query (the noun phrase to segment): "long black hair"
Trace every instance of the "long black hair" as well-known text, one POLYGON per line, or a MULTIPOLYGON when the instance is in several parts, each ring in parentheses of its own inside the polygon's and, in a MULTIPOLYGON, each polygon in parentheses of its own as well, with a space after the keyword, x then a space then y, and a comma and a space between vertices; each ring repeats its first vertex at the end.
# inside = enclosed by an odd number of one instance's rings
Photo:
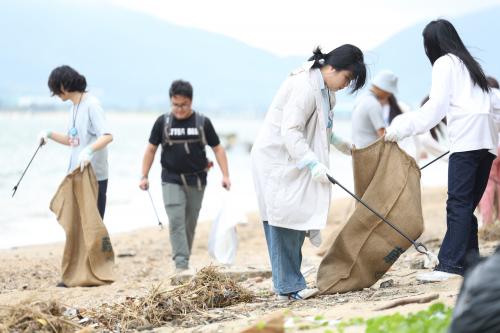
POLYGON ((488 84, 490 87, 490 88, 494 88, 499 89, 500 87, 498 82, 495 78, 491 76, 487 76, 487 80, 488 84))
POLYGON ((320 47, 318 47, 313 51, 313 55, 307 60, 314 61, 312 68, 320 68, 326 65, 330 65, 336 70, 347 70, 352 72, 353 76, 353 82, 351 86, 351 92, 354 92, 363 87, 366 80, 366 66, 364 62, 364 57, 362 51, 356 46, 349 44, 345 44, 339 47, 338 47, 326 54, 323 54, 320 47))
POLYGON ((394 118, 399 115, 403 113, 397 101, 397 100, 393 94, 391 94, 388 99, 389 110, 389 114, 388 123, 391 124, 394 118))
POLYGON ((86 92, 87 83, 85 77, 69 66, 64 65, 54 69, 51 73, 48 80, 48 86, 53 96, 54 95, 61 95, 63 87, 66 92, 86 92))
POLYGON ((432 21, 424 28, 423 33, 425 52, 431 63, 433 65, 436 60, 442 56, 450 53, 458 57, 466 67, 469 72, 472 82, 480 87, 484 91, 488 93, 489 89, 486 77, 479 63, 474 59, 465 46, 462 41, 453 25, 449 21, 442 19, 432 21))

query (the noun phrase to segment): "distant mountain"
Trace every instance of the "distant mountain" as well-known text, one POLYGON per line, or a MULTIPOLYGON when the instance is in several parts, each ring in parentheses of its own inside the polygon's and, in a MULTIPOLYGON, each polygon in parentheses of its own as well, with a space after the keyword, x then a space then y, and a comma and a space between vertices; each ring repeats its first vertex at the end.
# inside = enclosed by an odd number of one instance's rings
MULTIPOLYGON (((74 67, 87 77, 90 88, 110 107, 135 108, 166 106, 168 102, 168 89, 172 80, 182 78, 191 81, 194 87, 194 103, 200 107, 228 112, 247 110, 265 111, 278 87, 289 71, 305 60, 300 57, 282 58, 227 37, 205 31, 177 26, 147 15, 115 7, 104 1, 100 3, 75 1, 8 0, 1 3, 0 18, 0 101, 4 105, 18 101, 23 96, 34 96, 45 102, 44 96, 48 96, 47 79, 51 70, 58 65, 67 64, 74 67)), ((185 16, 190 13, 178 13, 185 16)))
MULTIPOLYGON (((400 78, 398 99, 413 106, 417 105, 429 91, 431 82, 431 65, 424 52, 422 32, 429 20, 415 25, 393 36, 373 50, 366 52, 366 59, 369 64, 372 78, 380 69, 389 69, 395 72, 400 78)), ((455 26, 465 44, 471 52, 479 61, 487 75, 491 75, 500 80, 500 45, 497 35, 500 30, 500 6, 469 14, 459 18, 448 18, 455 26)), ((351 99, 344 97, 340 101, 351 101, 351 99)))
MULTIPOLYGON (((168 87, 173 79, 182 78, 193 82, 195 106, 211 112, 265 112, 273 96, 288 72, 304 61, 308 57, 279 57, 230 38, 201 30, 177 26, 151 16, 116 7, 104 1, 24 0, 4 0, 0 10, 0 107, 18 104, 29 106, 35 100, 42 104, 59 103, 54 99, 50 99, 46 82, 50 72, 54 67, 64 64, 73 66, 87 77, 90 89, 99 96, 106 107, 134 109, 168 107, 168 87)), ((427 21, 415 25, 393 36, 374 50, 365 53, 372 77, 380 69, 392 69, 400 78, 400 100, 415 106, 430 89, 431 67, 424 53, 421 32, 427 21)), ((500 79, 500 46, 495 35, 500 29, 500 6, 452 20, 472 53, 479 58, 487 73, 500 79)), ((349 112, 353 97, 342 91, 338 99, 339 112, 349 112)))

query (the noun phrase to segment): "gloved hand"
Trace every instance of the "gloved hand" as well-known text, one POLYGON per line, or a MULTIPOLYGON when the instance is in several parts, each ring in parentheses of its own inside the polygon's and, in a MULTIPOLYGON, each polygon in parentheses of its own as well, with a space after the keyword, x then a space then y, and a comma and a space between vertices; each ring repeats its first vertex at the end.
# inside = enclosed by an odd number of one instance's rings
POLYGON ((49 131, 41 131, 38 136, 39 145, 43 145, 42 146, 48 143, 48 140, 50 137, 51 132, 49 131))
POLYGON ((340 136, 336 136, 333 131, 330 136, 330 143, 338 150, 344 154, 351 156, 352 154, 353 145, 347 141, 343 140, 340 136))
POLYGON ((317 181, 321 183, 325 183, 329 184, 330 182, 328 178, 327 177, 327 173, 329 176, 330 172, 329 169, 323 164, 319 162, 315 161, 317 162, 314 162, 309 165, 308 166, 311 172, 313 180, 317 181))
POLYGON ((391 126, 390 125, 387 129, 386 127, 385 138, 384 136, 385 141, 397 142, 405 138, 395 127, 391 126))
POLYGON ((87 164, 90 163, 93 153, 93 148, 92 150, 91 146, 86 146, 79 154, 78 159, 78 163, 80 166, 80 170, 82 173, 84 169, 87 164))

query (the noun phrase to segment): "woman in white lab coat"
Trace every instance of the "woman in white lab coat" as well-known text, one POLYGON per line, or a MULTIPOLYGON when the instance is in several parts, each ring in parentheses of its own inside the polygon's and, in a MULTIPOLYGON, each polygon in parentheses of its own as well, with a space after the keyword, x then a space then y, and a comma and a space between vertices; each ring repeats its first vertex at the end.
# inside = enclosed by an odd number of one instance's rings
POLYGON ((450 22, 441 19, 428 23, 423 32, 425 51, 432 65, 432 82, 429 100, 416 112, 407 113, 396 118, 387 129, 385 138, 389 141, 398 141, 406 137, 423 133, 436 126, 446 115, 451 154, 449 158, 447 214, 447 230, 439 254, 439 264, 434 271, 417 276, 418 280, 427 282, 442 281, 457 275, 463 275, 471 261, 465 259, 479 256, 477 229, 477 220, 473 213, 481 198, 486 186, 492 162, 495 158, 498 138, 496 126, 492 112, 493 108, 487 81, 482 68, 465 47, 456 30, 450 22))
POLYGON ((301 249, 306 233, 310 231, 312 235, 325 226, 330 202, 330 184, 326 176, 329 171, 329 148, 330 142, 345 153, 350 154, 350 145, 332 134, 333 107, 335 103, 335 92, 351 85, 354 92, 365 84, 366 72, 363 54, 358 48, 352 45, 343 45, 324 55, 318 47, 308 62, 290 74, 278 91, 268 111, 262 128, 253 146, 251 154, 254 183, 258 199, 260 213, 262 218, 271 262, 274 288, 279 297, 285 299, 302 299, 312 295, 300 271, 302 258, 301 249))

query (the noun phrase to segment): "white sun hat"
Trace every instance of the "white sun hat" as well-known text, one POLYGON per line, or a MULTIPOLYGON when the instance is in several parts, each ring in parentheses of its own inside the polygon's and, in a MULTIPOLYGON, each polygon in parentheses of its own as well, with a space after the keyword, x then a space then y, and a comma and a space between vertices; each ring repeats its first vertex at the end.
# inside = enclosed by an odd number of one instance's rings
POLYGON ((381 89, 394 95, 397 94, 398 90, 397 83, 398 85, 398 77, 391 71, 387 70, 383 70, 379 72, 378 72, 374 79, 372 81, 372 85, 373 85, 381 89))

